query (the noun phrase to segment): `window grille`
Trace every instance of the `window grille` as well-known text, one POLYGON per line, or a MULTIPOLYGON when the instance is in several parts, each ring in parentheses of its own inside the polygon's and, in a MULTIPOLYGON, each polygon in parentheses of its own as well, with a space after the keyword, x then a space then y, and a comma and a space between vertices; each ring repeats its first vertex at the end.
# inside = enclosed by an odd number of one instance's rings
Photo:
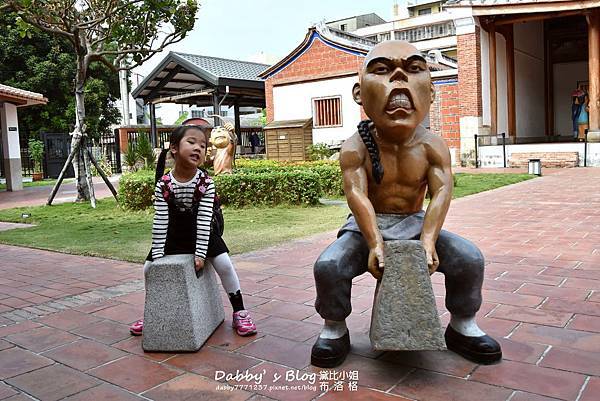
POLYGON ((313 126, 316 128, 320 128, 342 126, 341 97, 337 96, 338 97, 321 98, 313 100, 313 126))

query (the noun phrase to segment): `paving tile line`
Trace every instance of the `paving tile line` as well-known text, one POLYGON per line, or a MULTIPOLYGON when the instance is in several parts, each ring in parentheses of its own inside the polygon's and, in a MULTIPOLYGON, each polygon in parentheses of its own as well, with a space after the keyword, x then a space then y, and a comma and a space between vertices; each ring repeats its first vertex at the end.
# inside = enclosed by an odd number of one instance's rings
POLYGON ((97 289, 76 295, 72 295, 46 302, 38 305, 25 307, 6 312, 0 314, 0 317, 8 319, 16 323, 49 315, 64 310, 82 306, 107 300, 139 291, 144 289, 144 280, 135 280, 114 286, 97 289))

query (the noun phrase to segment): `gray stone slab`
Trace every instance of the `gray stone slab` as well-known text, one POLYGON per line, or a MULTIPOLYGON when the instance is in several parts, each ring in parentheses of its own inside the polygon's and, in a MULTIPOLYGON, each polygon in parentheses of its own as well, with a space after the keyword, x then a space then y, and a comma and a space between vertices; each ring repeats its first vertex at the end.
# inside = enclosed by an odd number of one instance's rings
POLYGON ((385 267, 382 279, 377 286, 371 319, 370 338, 373 349, 380 351, 423 350, 442 350, 446 348, 427 265, 425 252, 420 241, 405 240, 385 241, 385 267))
POLYGON ((190 351, 197 351, 224 320, 224 313, 220 293, 220 287, 217 282, 213 267, 209 265, 204 266, 197 278, 193 265, 193 255, 171 255, 158 259, 151 263, 145 274, 146 290, 142 348, 146 351, 169 351, 173 352, 190 351))

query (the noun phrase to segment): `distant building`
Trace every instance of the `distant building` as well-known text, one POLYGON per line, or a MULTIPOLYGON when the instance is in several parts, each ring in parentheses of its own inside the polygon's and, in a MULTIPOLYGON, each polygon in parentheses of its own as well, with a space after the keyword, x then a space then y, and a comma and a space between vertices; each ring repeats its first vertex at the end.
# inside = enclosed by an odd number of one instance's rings
POLYGON ((371 13, 342 19, 328 22, 325 23, 328 27, 336 29, 347 32, 352 32, 358 29, 362 28, 381 24, 387 22, 375 13, 371 13))

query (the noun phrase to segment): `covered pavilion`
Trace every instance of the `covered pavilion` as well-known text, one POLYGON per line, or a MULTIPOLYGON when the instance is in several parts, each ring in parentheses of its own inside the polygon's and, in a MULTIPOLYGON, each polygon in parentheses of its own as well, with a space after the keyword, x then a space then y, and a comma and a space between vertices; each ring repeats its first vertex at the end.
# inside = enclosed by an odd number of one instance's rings
MULTIPOLYGON (((265 64, 174 52, 170 52, 164 59, 132 92, 133 99, 141 99, 150 106, 151 140, 156 141, 156 128, 155 105, 161 103, 174 103, 213 107, 213 114, 220 115, 221 105, 234 106, 236 134, 241 137, 239 111, 240 107, 250 107, 265 108, 265 89, 264 81, 257 76, 270 66, 265 64)), ((215 126, 221 124, 215 116, 215 126)))

